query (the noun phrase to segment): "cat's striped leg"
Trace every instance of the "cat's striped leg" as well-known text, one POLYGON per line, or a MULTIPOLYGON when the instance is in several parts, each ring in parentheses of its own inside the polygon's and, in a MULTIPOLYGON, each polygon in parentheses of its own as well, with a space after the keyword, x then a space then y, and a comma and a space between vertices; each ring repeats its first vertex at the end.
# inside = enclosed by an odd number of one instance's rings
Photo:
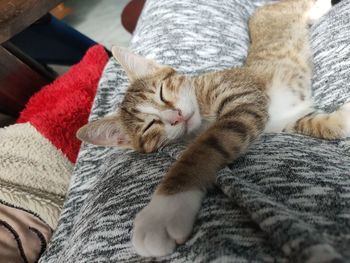
POLYGON ((334 139, 338 139, 350 136, 350 103, 346 103, 336 111, 329 113, 312 112, 301 118, 294 123, 289 124, 284 130, 284 132, 297 133, 306 135, 322 139, 326 139, 330 140, 334 139))
POLYGON ((259 93, 255 96, 260 100, 258 105, 253 102, 237 103, 238 100, 244 100, 244 96, 229 97, 217 105, 220 112, 218 120, 192 143, 172 167, 164 178, 154 194, 149 204, 136 217, 132 241, 137 253, 143 256, 163 256, 172 252, 177 244, 185 242, 191 233, 195 219, 206 191, 210 187, 215 183, 217 172, 224 166, 244 153, 251 144, 263 130, 267 120, 267 100, 260 99, 265 96, 259 93))

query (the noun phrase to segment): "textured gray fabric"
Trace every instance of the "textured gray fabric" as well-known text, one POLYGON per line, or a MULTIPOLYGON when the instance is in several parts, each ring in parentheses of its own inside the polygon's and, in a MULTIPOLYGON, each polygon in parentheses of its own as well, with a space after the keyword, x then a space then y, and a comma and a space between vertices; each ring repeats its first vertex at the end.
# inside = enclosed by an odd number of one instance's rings
MULTIPOLYGON (((178 247, 174 254, 158 261, 168 262, 348 262, 350 257, 350 143, 349 139, 329 142, 298 135, 278 134, 266 134, 252 146, 247 154, 219 173, 216 187, 205 198, 191 237, 184 245, 178 247)), ((154 154, 143 155, 129 151, 125 152, 114 149, 86 145, 81 149, 65 205, 57 229, 51 242, 40 262, 151 262, 137 256, 131 247, 130 238, 134 216, 148 203, 151 194, 169 166, 185 147, 178 144, 164 147, 154 154)), ((154 58, 161 63, 168 64, 185 73, 193 74, 240 65, 244 61, 249 43, 246 21, 257 5, 266 1, 232 0, 148 0, 130 47, 143 55, 154 58)), ((316 105, 330 111, 350 99, 350 1, 344 1, 337 6, 317 25, 312 28, 312 43, 316 65, 313 84, 316 105)), ((112 59, 108 64, 100 83, 90 120, 115 110, 123 95, 127 84, 126 75, 112 59)))

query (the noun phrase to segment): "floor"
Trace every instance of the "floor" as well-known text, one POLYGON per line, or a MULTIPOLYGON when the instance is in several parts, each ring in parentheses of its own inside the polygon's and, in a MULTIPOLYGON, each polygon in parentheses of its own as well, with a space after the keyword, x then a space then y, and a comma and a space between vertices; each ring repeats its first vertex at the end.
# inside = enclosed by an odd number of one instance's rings
POLYGON ((109 49, 114 45, 127 46, 132 36, 121 26, 121 13, 125 5, 131 0, 65 0, 65 5, 73 9, 73 13, 62 20, 95 41, 102 44, 109 49))
MULTIPOLYGON (((66 17, 65 17, 63 21, 89 37, 95 41, 102 44, 109 49, 114 45, 124 46, 127 47, 132 35, 126 31, 121 24, 121 13, 125 6, 130 0, 65 0, 65 5, 73 9, 73 13, 66 17)), ((1 113, 0 114, 0 127, 3 127, 13 123, 14 119, 1 113)), ((61 75, 65 73, 70 68, 65 66, 49 65, 61 75)))
POLYGON ((15 122, 15 118, 11 117, 0 112, 0 128, 3 127, 13 124, 15 122))
MULTIPOLYGON (((73 10, 71 14, 65 17, 63 21, 95 41, 103 45, 110 50, 113 45, 117 45, 127 47, 131 38, 131 34, 124 29, 121 23, 121 14, 123 9, 130 0, 66 0, 64 3, 66 7, 70 8, 73 10)), ((52 65, 48 65, 61 76, 63 74, 70 68, 66 66, 52 65)))

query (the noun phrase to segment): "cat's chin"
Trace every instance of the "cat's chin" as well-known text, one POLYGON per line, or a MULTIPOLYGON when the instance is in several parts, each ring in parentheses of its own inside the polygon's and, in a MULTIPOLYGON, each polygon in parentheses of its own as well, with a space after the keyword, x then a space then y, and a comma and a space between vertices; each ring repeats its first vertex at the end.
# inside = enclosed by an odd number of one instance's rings
POLYGON ((191 142, 197 137, 201 130, 203 130, 203 126, 201 122, 198 123, 200 124, 197 124, 193 122, 187 122, 186 126, 186 130, 184 134, 181 136, 180 140, 182 140, 186 143, 190 143, 191 142))
POLYGON ((201 126, 202 122, 201 117, 196 114, 192 114, 194 115, 186 122, 186 134, 191 134, 196 132, 201 126))

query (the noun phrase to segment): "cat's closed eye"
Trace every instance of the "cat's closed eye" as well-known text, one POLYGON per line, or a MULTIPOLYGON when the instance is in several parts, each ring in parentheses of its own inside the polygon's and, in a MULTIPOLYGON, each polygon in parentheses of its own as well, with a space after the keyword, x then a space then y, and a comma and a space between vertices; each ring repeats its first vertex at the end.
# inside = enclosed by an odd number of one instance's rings
POLYGON ((156 120, 154 119, 150 122, 149 123, 144 129, 142 133, 144 133, 150 128, 154 125, 152 124, 155 124, 156 120))
POLYGON ((162 122, 162 121, 155 119, 153 119, 153 120, 149 122, 145 128, 144 128, 142 133, 144 134, 146 131, 150 129, 153 125, 158 124, 158 125, 163 123, 162 122))
POLYGON ((165 103, 166 101, 163 96, 163 84, 161 84, 160 89, 160 94, 159 92, 160 96, 160 100, 165 103))
POLYGON ((162 102, 166 104, 170 104, 169 100, 168 100, 164 97, 163 84, 161 84, 159 93, 160 99, 162 102))

